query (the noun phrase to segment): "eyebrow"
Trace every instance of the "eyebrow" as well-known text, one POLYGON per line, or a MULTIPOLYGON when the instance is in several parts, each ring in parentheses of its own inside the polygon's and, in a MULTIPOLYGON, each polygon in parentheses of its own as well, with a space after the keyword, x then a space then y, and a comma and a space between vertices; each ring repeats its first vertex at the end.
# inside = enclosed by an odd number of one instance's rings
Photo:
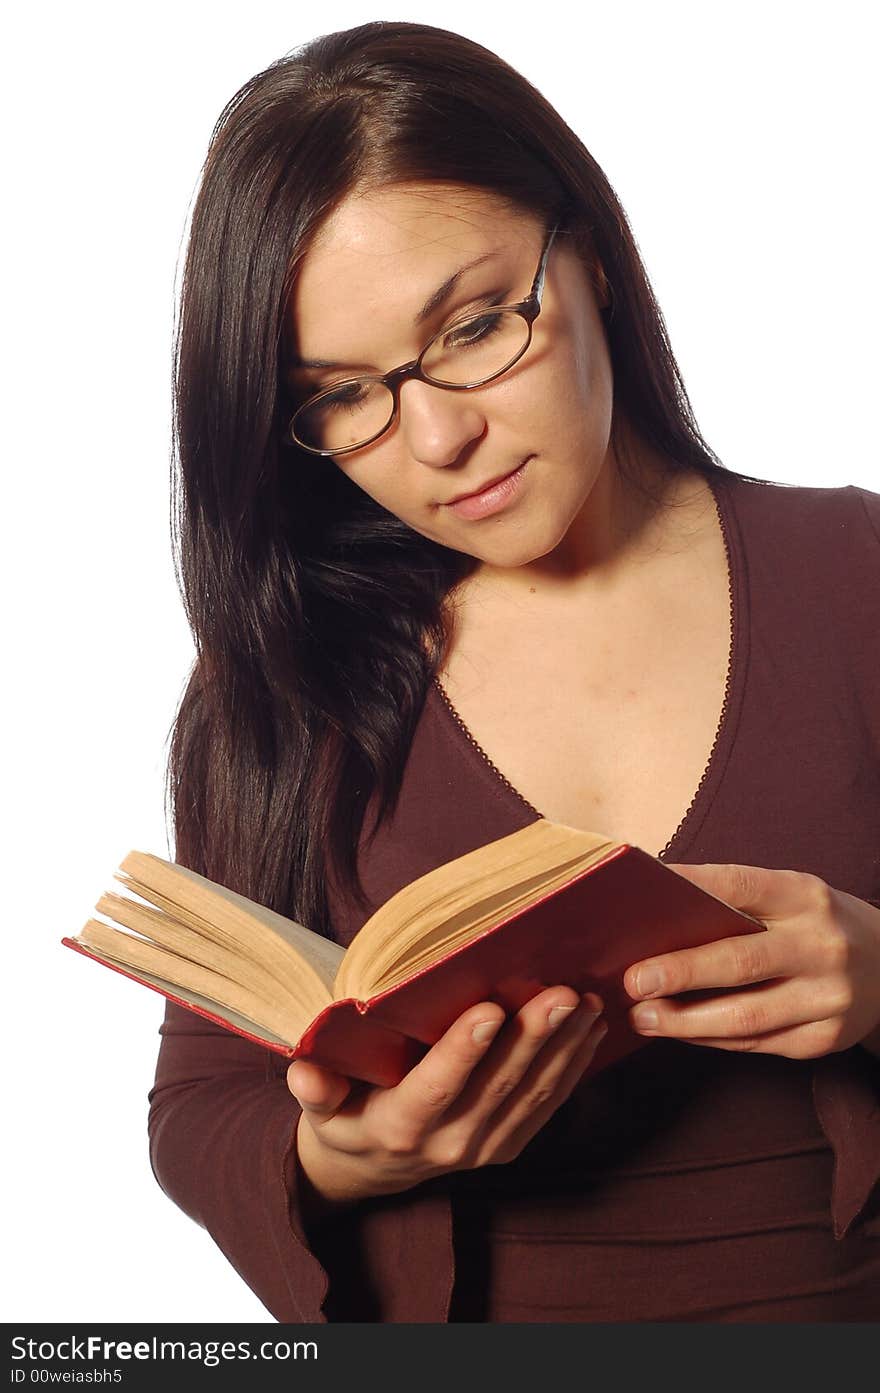
MULTIPOLYGON (((497 256, 498 252, 490 252, 481 255, 464 264, 454 272, 430 295, 416 315, 414 321, 416 326, 422 325, 453 293, 462 277, 468 272, 497 256)), ((298 358, 290 365, 294 369, 329 369, 348 368, 353 365, 317 358, 298 358)))

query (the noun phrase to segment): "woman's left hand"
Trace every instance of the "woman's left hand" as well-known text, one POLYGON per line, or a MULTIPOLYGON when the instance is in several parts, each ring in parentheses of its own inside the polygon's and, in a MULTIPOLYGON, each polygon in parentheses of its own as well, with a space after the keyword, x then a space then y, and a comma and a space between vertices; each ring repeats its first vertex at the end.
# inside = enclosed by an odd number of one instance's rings
POLYGON ((776 1054, 799 1059, 814 1058, 858 1044, 880 1056, 880 909, 845 892, 831 888, 817 876, 800 872, 735 865, 675 865, 669 867, 695 884, 765 924, 768 931, 725 939, 631 964, 624 976, 624 988, 637 1003, 630 1011, 631 1024, 642 1036, 667 1037, 722 1049, 776 1054), (668 999, 682 992, 727 988, 725 995, 693 1002, 668 999))

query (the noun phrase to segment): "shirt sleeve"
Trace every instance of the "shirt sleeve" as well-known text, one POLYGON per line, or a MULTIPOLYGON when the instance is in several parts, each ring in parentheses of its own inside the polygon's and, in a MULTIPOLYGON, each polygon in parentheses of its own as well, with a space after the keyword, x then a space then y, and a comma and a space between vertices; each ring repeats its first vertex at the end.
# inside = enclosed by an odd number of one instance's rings
POLYGON ((849 486, 859 498, 878 543, 880 546, 880 494, 853 485, 849 486))
MULTIPOLYGON (((818 1118, 834 1154, 832 1189, 832 1215, 835 1238, 843 1238, 866 1207, 880 1180, 880 1061, 868 1051, 855 1048, 822 1057, 814 1062, 813 1091, 818 1118)), ((880 572, 880 494, 850 484, 847 490, 858 499, 862 517, 867 519, 864 552, 866 562, 865 577, 870 584, 880 572)), ((880 902, 871 900, 878 908, 880 902)))
POLYGON ((209 1233, 242 1278, 279 1322, 324 1323, 331 1321, 439 1322, 447 1320, 454 1276, 451 1203, 441 1177, 405 1192, 345 1207, 316 1223, 308 1219, 307 1186, 294 1141, 301 1109, 287 1087, 285 1059, 167 1001, 154 1085, 149 1095, 150 1162, 157 1181, 169 1198, 209 1233))
POLYGON ((844 1237, 865 1208, 880 1180, 880 1060, 859 1047, 818 1058, 814 1063, 813 1092, 818 1118, 834 1154, 831 1207, 834 1233, 837 1240, 844 1237))

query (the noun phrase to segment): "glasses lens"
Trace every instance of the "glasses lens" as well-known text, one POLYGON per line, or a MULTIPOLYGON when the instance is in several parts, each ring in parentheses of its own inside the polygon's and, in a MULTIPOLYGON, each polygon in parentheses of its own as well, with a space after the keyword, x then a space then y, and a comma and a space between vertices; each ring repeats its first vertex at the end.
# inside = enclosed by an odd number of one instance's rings
POLYGON ((383 384, 371 379, 359 379, 343 383, 304 405, 295 415, 292 422, 292 433, 300 443, 314 450, 345 450, 364 444, 383 431, 393 417, 394 401, 391 391, 383 384))
POLYGON ((431 341, 421 360, 422 370, 432 381, 447 385, 463 385, 480 382, 502 372, 521 355, 529 340, 529 325, 517 311, 491 310, 468 318, 442 331, 431 341))

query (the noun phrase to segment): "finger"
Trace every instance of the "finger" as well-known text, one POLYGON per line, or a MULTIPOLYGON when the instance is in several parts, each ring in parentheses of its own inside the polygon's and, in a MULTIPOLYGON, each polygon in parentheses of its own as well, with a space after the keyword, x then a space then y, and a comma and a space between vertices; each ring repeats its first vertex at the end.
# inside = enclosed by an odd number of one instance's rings
POLYGON ((505 1021, 503 1010, 497 1003, 485 1002, 463 1013, 394 1089, 395 1107, 416 1136, 432 1126, 454 1102, 469 1079, 474 1068, 484 1057, 505 1021))
POLYGON ((666 863, 669 868, 719 899, 764 923, 786 919, 801 912, 812 903, 817 903, 825 898, 828 888, 817 876, 796 871, 725 863, 711 863, 692 865, 680 863, 666 863))
POLYGON ((841 1047, 841 1023, 839 1017, 810 1023, 787 1030, 772 1031, 760 1036, 731 1038, 725 1037, 703 1037, 688 1039, 687 1044, 720 1049, 732 1052, 773 1054, 793 1059, 808 1059, 819 1058, 841 1047))
POLYGON ((515 1098, 496 1112, 481 1139, 476 1165, 499 1163, 515 1158, 527 1144, 568 1099, 592 1062, 608 1030, 607 1024, 602 1018, 588 1025, 586 1016, 581 1035, 575 1039, 573 1049, 564 1052, 545 1049, 537 1057, 533 1070, 523 1083, 515 1098))
POLYGON ((629 1016, 633 1028, 642 1035, 661 1036, 687 1040, 700 1038, 749 1039, 805 1025, 839 1014, 839 1004, 830 988, 823 988, 821 984, 786 981, 748 991, 708 998, 698 1002, 681 1002, 665 999, 639 1003, 630 1009, 629 1016))
POLYGON ((797 947, 797 939, 778 930, 716 940, 710 943, 634 963, 626 970, 623 980, 628 995, 634 999, 673 995, 693 990, 741 986, 785 975, 795 970, 791 951, 797 947))
POLYGON ((469 1128, 476 1129, 506 1118, 512 1106, 523 1112, 530 1112, 536 1103, 527 1096, 538 1078, 543 1091, 553 1087, 574 1053, 581 1047, 584 1037, 596 1022, 602 1007, 601 999, 589 993, 566 1018, 556 1022, 549 1019, 544 1002, 530 1002, 508 1026, 503 1037, 499 1037, 493 1050, 474 1073, 455 1111, 454 1118, 467 1118, 469 1128))
POLYGON ((337 1112, 351 1091, 351 1082, 347 1077, 306 1061, 296 1060, 289 1066, 287 1073, 288 1087, 303 1109, 316 1122, 326 1120, 337 1112))

